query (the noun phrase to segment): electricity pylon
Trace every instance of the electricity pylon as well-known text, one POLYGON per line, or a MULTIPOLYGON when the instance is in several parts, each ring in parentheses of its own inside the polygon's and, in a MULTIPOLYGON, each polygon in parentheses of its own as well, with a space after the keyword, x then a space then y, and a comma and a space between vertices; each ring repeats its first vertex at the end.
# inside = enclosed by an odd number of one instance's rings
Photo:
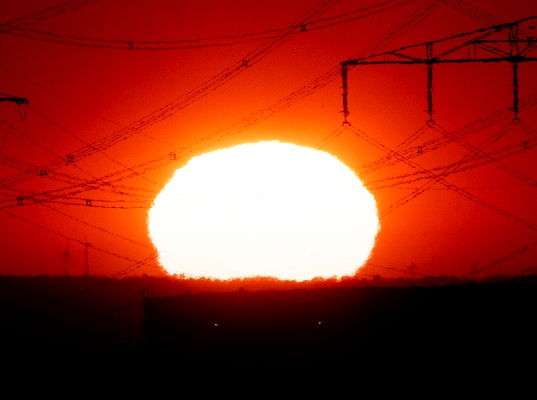
POLYGON ((517 21, 493 26, 470 32, 462 33, 438 40, 404 47, 358 59, 352 59, 341 62, 343 87, 343 108, 344 124, 348 124, 347 118, 349 114, 347 98, 348 94, 348 70, 350 66, 389 64, 399 64, 408 65, 423 64, 427 66, 427 98, 429 123, 434 123, 433 116, 433 68, 434 64, 473 63, 493 63, 508 62, 512 64, 513 78, 513 106, 514 120, 518 122, 518 69, 520 63, 537 61, 537 58, 530 56, 537 45, 536 37, 527 34, 526 31, 535 31, 535 26, 531 24, 537 19, 536 15, 517 21))

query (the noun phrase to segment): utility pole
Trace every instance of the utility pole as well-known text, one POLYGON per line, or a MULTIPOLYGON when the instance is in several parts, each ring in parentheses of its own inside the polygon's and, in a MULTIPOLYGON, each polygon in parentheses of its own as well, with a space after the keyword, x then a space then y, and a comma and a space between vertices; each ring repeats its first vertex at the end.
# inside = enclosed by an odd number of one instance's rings
POLYGON ((507 62, 511 63, 513 77, 512 81, 513 93, 513 121, 518 122, 519 105, 518 98, 519 85, 518 74, 519 64, 527 62, 536 62, 537 58, 529 56, 537 46, 536 37, 526 34, 521 38, 521 24, 528 31, 534 31, 537 17, 533 16, 513 22, 484 28, 471 32, 463 33, 439 40, 408 46, 358 59, 352 59, 341 62, 342 70, 343 108, 344 124, 349 124, 347 118, 349 114, 348 103, 348 69, 353 66, 390 64, 411 65, 421 64, 427 66, 427 106, 428 124, 434 124, 433 113, 433 66, 437 64, 485 63, 496 63, 507 62), (438 47, 442 47, 440 51, 434 52, 438 47))

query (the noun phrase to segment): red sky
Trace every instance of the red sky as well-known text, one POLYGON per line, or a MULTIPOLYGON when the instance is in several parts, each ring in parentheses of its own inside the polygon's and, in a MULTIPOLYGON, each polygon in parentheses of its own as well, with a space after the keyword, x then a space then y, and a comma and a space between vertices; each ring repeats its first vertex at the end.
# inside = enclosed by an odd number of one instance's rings
MULTIPOLYGON (((502 160, 509 172, 492 163, 445 177, 448 182, 476 197, 474 202, 438 184, 398 208, 392 206, 425 181, 407 182, 399 178, 376 182, 415 172, 403 162, 368 172, 365 164, 379 161, 386 154, 347 129, 335 137, 330 134, 342 126, 340 62, 359 54, 386 51, 485 27, 493 20, 512 21, 537 14, 537 3, 530 1, 509 2, 477 0, 350 1, 195 1, 52 1, 4 1, 0 6, 0 93, 28 98, 23 121, 15 103, 0 103, 0 140, 5 141, 1 150, 0 181, 0 274, 63 274, 63 252, 70 251, 70 273, 83 274, 84 244, 88 241, 91 273, 118 276, 134 273, 163 274, 155 261, 134 264, 155 255, 147 234, 147 211, 151 201, 176 170, 196 154, 240 143, 274 139, 325 149, 353 168, 377 199, 380 215, 393 208, 382 220, 376 246, 364 275, 403 276, 411 263, 419 273, 464 275, 477 268, 481 274, 516 273, 537 265, 537 247, 525 247, 537 241, 537 232, 530 225, 537 222, 535 207, 537 188, 529 182, 537 177, 533 149, 502 160), (305 31, 294 29, 292 35, 282 36, 297 20, 306 22, 305 31), (408 26, 403 23, 425 9, 421 22, 408 26), (398 24, 404 24, 383 44, 378 40, 398 24), (524 253, 500 263, 490 264, 519 250, 524 253), (351 13, 364 8, 385 3, 382 7, 351 13), (176 152, 177 160, 169 163, 169 152, 176 152), (23 206, 16 206, 19 195, 24 197, 23 206)), ((349 71, 350 124, 392 149, 426 125, 426 73, 425 66, 359 66, 349 71)), ((438 126, 452 133, 512 106, 511 65, 503 63, 434 66, 434 118, 438 126)), ((521 109, 520 118, 527 130, 515 126, 488 148, 490 152, 536 138, 537 122, 531 104, 521 109)), ((458 161, 469 152, 456 143, 411 159, 426 170, 458 161)), ((522 63, 519 72, 521 101, 537 91, 536 63, 522 63)), ((476 146, 492 137, 510 122, 512 114, 505 114, 489 127, 477 129, 467 140, 476 146)), ((442 136, 437 130, 428 129, 411 144, 417 147, 442 136)))

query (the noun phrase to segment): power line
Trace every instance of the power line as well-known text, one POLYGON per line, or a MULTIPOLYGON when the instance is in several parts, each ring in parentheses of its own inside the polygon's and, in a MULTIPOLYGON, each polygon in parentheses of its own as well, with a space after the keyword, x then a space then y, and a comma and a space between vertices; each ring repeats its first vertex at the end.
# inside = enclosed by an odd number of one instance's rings
POLYGON ((286 28, 269 30, 238 35, 225 35, 221 36, 191 39, 150 41, 129 39, 103 39, 61 34, 53 32, 25 28, 21 26, 9 26, 5 28, 0 27, 0 34, 5 34, 33 40, 48 42, 56 44, 95 49, 104 49, 144 51, 189 50, 210 47, 227 47, 257 41, 262 41, 278 39, 297 34, 307 33, 307 32, 330 28, 337 25, 348 23, 385 12, 414 2, 417 0, 389 0, 373 5, 359 8, 346 13, 334 16, 305 21, 297 21, 286 28))
MULTIPOLYGON (((243 58, 195 88, 184 94, 175 100, 132 123, 127 127, 76 150, 64 157, 54 154, 58 157, 41 168, 51 171, 65 165, 65 161, 75 164, 80 160, 107 149, 138 134, 149 127, 170 117, 194 102, 199 100, 245 71, 245 69, 258 63, 267 55, 285 43, 292 36, 277 38, 246 54, 243 58)), ((303 23, 307 22, 317 15, 322 14, 340 0, 326 0, 318 4, 312 9, 296 20, 294 23, 303 23)), ((0 186, 9 186, 4 181, 0 181, 0 186)), ((20 182, 23 180, 20 176, 16 181, 20 182)), ((36 144, 41 145, 30 138, 36 144)))
POLYGON ((5 23, 0 24, 0 30, 9 29, 16 29, 20 27, 27 27, 68 12, 76 10, 97 1, 98 0, 68 0, 54 6, 33 13, 26 16, 15 19, 5 23))
MULTIPOLYGON (((425 191, 430 183, 433 182, 438 183, 468 199, 477 203, 488 209, 519 223, 533 230, 537 230, 537 225, 514 215, 509 212, 491 204, 466 191, 453 184, 449 183, 443 178, 441 174, 436 174, 413 162, 404 158, 401 158, 404 163, 416 170, 426 172, 430 177, 430 181, 425 185, 413 194, 413 198, 425 191)), ((376 147, 389 154, 396 154, 395 152, 366 134, 362 131, 353 127, 350 124, 346 127, 357 136, 364 139, 376 147)), ((401 204, 406 204, 411 199, 407 199, 401 204)))
MULTIPOLYGON (((288 107, 295 102, 305 97, 305 95, 296 96, 296 93, 294 93, 295 100, 291 102, 287 102, 283 107, 279 105, 278 109, 274 110, 266 109, 261 111, 260 114, 265 114, 267 110, 271 110, 270 114, 264 116, 264 118, 254 117, 253 122, 250 118, 245 120, 246 125, 239 129, 236 123, 234 127, 228 128, 228 132, 222 132, 216 142, 231 134, 230 130, 234 128, 235 132, 239 132, 250 127, 253 123, 258 123, 276 113, 288 107)), ((408 29, 414 24, 418 23, 438 6, 439 3, 431 1, 427 3, 425 8, 419 9, 411 15, 410 19, 405 20, 402 24, 408 29), (435 8, 430 7, 431 4, 435 5, 435 8)), ((60 166, 66 165, 64 159, 60 158, 53 163, 55 164, 50 163, 40 168, 40 171, 44 170, 52 172, 53 171, 60 166)), ((7 187, 11 187, 15 184, 20 184, 25 180, 23 176, 19 176, 14 179, 16 180, 6 181, 0 181, 0 185, 7 187)), ((73 161, 78 160, 89 154, 84 155, 74 151, 70 156, 73 161)), ((319 85, 318 81, 315 81, 311 84, 313 91, 320 89, 321 85, 319 85)), ((89 147, 94 150, 100 150, 97 145, 93 143, 100 143, 98 142, 92 143, 84 149, 85 151, 89 147)), ((386 42, 386 35, 384 35, 373 48, 376 48, 377 46, 386 42)), ((406 30, 392 29, 393 33, 398 32, 398 36, 404 34, 406 30)), ((331 71, 334 78, 337 76, 337 68, 331 71)), ((201 150, 209 145, 207 144, 199 149, 201 150)), ((119 141, 126 138, 119 136, 119 141)), ((203 140, 198 140, 198 142, 202 142, 203 140)), ((216 136, 217 134, 208 136, 216 136)), ((113 142, 117 142, 116 138, 113 142)), ((109 147, 111 144, 105 147, 109 147)))

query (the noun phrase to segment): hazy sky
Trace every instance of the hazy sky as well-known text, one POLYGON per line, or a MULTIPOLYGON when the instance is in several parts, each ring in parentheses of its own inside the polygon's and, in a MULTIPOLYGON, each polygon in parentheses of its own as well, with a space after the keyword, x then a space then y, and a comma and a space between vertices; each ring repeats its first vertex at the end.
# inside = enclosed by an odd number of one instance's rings
MULTIPOLYGON (((0 218, 1 229, 0 274, 63 274, 63 253, 69 250, 71 274, 84 273, 84 243, 88 242, 91 273, 121 276, 125 273, 162 274, 147 234, 147 212, 154 198, 177 169, 202 152, 243 143, 275 139, 322 149, 338 157, 358 174, 377 200, 382 225, 371 260, 362 273, 396 276, 413 264, 420 274, 464 274, 487 267, 484 273, 515 272, 537 265, 537 248, 525 247, 537 241, 535 148, 531 147, 537 133, 533 96, 537 88, 536 63, 522 63, 519 69, 521 124, 511 126, 512 76, 510 63, 439 65, 434 68, 434 116, 437 130, 427 126, 426 70, 424 66, 359 66, 349 71, 349 100, 351 129, 342 129, 340 61, 389 50, 536 15, 537 3, 531 1, 435 0, 246 1, 242 0, 179 2, 169 0, 143 1, 27 1, 3 1, 0 5, 0 93, 29 99, 26 107, 7 102, 0 103, 0 218), (408 139, 405 157, 413 157, 419 146, 424 153, 411 159, 422 169, 440 171, 466 157, 470 151, 458 142, 436 147, 443 130, 467 135, 464 140, 490 154, 529 143, 528 149, 494 163, 474 161, 445 178, 451 189, 436 183, 414 198, 404 198, 428 181, 412 174, 418 170, 404 163, 378 163, 387 154, 356 134, 362 132, 392 150, 408 139), (519 255, 499 264, 489 264, 518 250, 519 255)), ((534 33, 526 24, 521 38, 534 33)))

